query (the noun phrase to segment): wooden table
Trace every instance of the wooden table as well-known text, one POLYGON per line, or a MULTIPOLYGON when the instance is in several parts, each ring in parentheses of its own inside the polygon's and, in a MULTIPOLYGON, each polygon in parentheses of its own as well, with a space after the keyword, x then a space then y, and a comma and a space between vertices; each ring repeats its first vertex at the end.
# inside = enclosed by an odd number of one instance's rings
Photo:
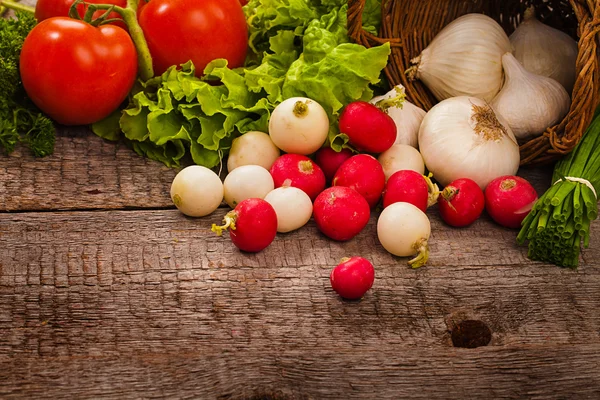
MULTIPOLYGON (((331 241, 319 233, 312 221, 298 232, 279 235, 271 246, 257 254, 242 254, 226 238, 213 235, 209 225, 222 220, 226 207, 200 220, 185 217, 172 206, 168 190, 176 171, 138 156, 125 146, 103 141, 85 128, 59 129, 55 155, 36 160, 21 148, 10 156, 0 155, 0 398, 65 398, 332 399, 434 399, 467 398, 600 399, 600 228, 594 221, 590 248, 584 251, 580 268, 575 271, 527 260, 527 248, 515 245, 516 231, 499 228, 485 215, 468 229, 450 229, 441 222, 435 208, 428 211, 432 222, 431 257, 427 266, 417 270, 408 269, 405 259, 392 257, 377 243, 374 215, 361 235, 345 243, 331 241), (343 301, 330 289, 329 273, 343 256, 362 255, 375 263, 376 283, 361 301, 343 301)), ((542 193, 550 184, 550 168, 521 171, 542 193)))
MULTIPOLYGON (((345 243, 333 242, 319 233, 312 221, 299 231, 279 235, 271 246, 256 255, 238 252, 227 237, 218 237, 210 231, 210 224, 222 220, 226 207, 200 220, 185 217, 172 206, 168 190, 176 171, 138 156, 126 146, 103 141, 85 128, 60 129, 54 156, 35 160, 23 149, 0 159, 0 398, 170 398, 235 399, 242 398, 293 399, 506 398, 598 398, 600 392, 600 232, 596 221, 592 227, 592 240, 579 269, 574 271, 527 260, 526 248, 515 245, 516 231, 499 228, 485 215, 468 229, 451 229, 442 224, 435 208, 428 211, 432 221, 431 258, 426 268, 408 269, 406 259, 391 257, 376 240, 375 218, 359 236, 345 243), (343 301, 330 289, 329 272, 341 257, 362 254, 376 266, 376 283, 360 302, 343 301), (459 347, 474 333, 476 348, 459 347)), ((549 168, 522 171, 542 192, 549 185, 549 168)))

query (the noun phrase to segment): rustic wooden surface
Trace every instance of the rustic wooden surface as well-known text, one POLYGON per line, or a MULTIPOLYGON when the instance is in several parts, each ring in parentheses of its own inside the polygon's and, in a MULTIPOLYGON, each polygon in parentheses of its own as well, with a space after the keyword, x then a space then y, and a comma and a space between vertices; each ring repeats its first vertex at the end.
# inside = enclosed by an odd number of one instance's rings
MULTIPOLYGON (((441 223, 435 209, 428 211, 432 221, 431 259, 425 268, 413 270, 405 265, 406 259, 392 257, 376 242, 375 218, 357 238, 340 244, 321 236, 313 223, 296 232, 278 236, 270 247, 258 254, 240 254, 229 241, 210 232, 210 224, 221 220, 226 208, 202 219, 187 218, 172 207, 167 190, 175 171, 139 157, 124 145, 102 141, 83 128, 60 130, 55 155, 35 160, 22 150, 0 158, 0 398, 264 398, 269 399, 528 398, 597 398, 600 394, 600 236, 597 222, 592 225, 592 241, 577 272, 527 260, 525 247, 515 245, 515 231, 499 228, 485 216, 468 229, 450 229, 441 223), (376 264, 376 284, 361 301, 342 301, 330 288, 328 275, 340 257, 362 254, 376 264), (452 336, 464 320, 481 321, 492 334, 488 345, 475 348, 454 347, 452 336)), ((549 183, 549 170, 522 170, 542 192, 549 183)))
MULTIPOLYGON (((375 217, 357 238, 340 244, 321 236, 312 221, 299 231, 278 236, 272 245, 258 254, 240 254, 229 241, 210 232, 210 223, 219 222, 227 208, 201 219, 186 218, 173 208, 167 191, 176 171, 138 156, 122 144, 109 143, 92 135, 86 128, 60 129, 55 155, 37 160, 21 149, 9 156, 0 155, 0 399, 50 398, 344 399, 460 399, 465 398, 600 399, 600 229, 597 221, 592 224, 592 240, 576 272, 526 259, 526 248, 515 245, 516 231, 496 227, 486 215, 467 229, 450 229, 441 222, 435 208, 428 211, 432 221, 431 257, 427 266, 414 271, 405 265, 407 259, 392 257, 376 242, 375 217), (340 258, 351 255, 367 256, 376 267, 376 283, 361 301, 342 301, 330 288, 328 276, 340 258), (457 347, 475 333, 476 348, 457 347), (490 330, 473 329, 476 322, 490 330)), ((549 168, 521 171, 542 192, 550 183, 549 168)))

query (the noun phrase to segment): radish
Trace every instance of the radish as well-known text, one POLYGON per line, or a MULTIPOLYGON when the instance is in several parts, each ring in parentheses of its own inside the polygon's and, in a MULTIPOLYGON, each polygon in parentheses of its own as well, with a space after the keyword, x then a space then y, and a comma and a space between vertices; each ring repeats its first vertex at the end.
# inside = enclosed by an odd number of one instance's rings
POLYGON ((306 155, 316 152, 323 144, 327 138, 329 130, 329 119, 323 107, 317 102, 311 99, 303 97, 293 97, 285 100, 276 106, 271 114, 269 122, 269 134, 274 144, 284 152, 306 155))
POLYGON ((337 266, 330 272, 330 282, 334 291, 344 299, 354 300, 362 298, 367 291, 371 288, 374 282, 375 274, 374 268, 371 262, 362 257, 356 256, 348 258, 343 258, 337 266))
POLYGON ((210 214, 216 210, 223 200, 224 192, 223 182, 215 172, 205 167, 197 165, 193 165, 185 168, 178 172, 171 184, 170 193, 171 198, 176 207, 185 215, 193 217, 201 217, 210 214))
POLYGON ((325 175, 319 166, 312 160, 306 156, 297 154, 284 154, 277 159, 271 167, 270 172, 274 181, 275 187, 281 187, 286 181, 290 181, 289 185, 299 188, 307 193, 313 202, 319 193, 325 189, 326 183, 325 175))
POLYGON ((339 126, 340 132, 346 134, 349 139, 349 143, 359 151, 371 153, 381 153, 389 149, 395 143, 397 132, 395 122, 389 115, 374 105, 364 101, 356 101, 347 105, 343 110, 339 119, 339 126))
POLYGON ((329 147, 323 147, 319 149, 315 155, 315 161, 320 167, 323 171, 328 182, 331 182, 336 172, 343 162, 352 156, 353 152, 349 149, 345 148, 338 152, 329 147))
POLYGON ((416 256, 407 263, 414 268, 420 267, 426 264, 429 256, 429 251, 428 242, 431 231, 430 222, 427 216, 417 207, 409 203, 403 202, 399 202, 390 205, 382 211, 378 219, 377 226, 378 239, 384 248, 393 255, 404 257, 411 256, 417 254, 416 256))
POLYGON ((485 189, 485 206, 488 213, 495 222, 505 227, 512 228, 519 228, 523 220, 531 210, 538 197, 536 190, 527 180, 518 176, 509 175, 499 177, 491 181, 485 189))
POLYGON ((428 207, 436 203, 439 193, 439 189, 437 185, 432 183, 430 178, 412 170, 401 170, 396 172, 390 177, 386 183, 383 195, 383 208, 387 207, 391 204, 398 202, 409 202, 417 207, 425 213, 428 207))
POLYGON ((301 189, 284 184, 283 186, 275 189, 268 193, 264 199, 272 205, 276 212, 278 222, 277 231, 283 233, 292 231, 298 229, 306 224, 310 219, 312 214, 313 206, 312 202, 309 196, 301 189))
POLYGON ((242 201, 249 198, 264 198, 268 193, 274 189, 274 182, 272 177, 268 170, 258 165, 246 165, 235 168, 227 175, 223 183, 224 189, 224 198, 228 205, 233 208, 242 201))
POLYGON ((275 238, 277 231, 277 218, 275 210, 269 203, 262 199, 255 198, 251 198, 242 201, 231 211, 226 214, 223 220, 224 225, 220 226, 213 224, 211 230, 221 237, 223 230, 229 229, 230 238, 233 244, 241 250, 247 252, 259 252, 268 246, 275 238))
POLYGON ((438 200, 440 215, 444 222, 453 227, 464 227, 469 225, 479 218, 484 209, 485 205, 484 193, 476 182, 468 178, 461 178, 453 181, 443 189, 438 200))
POLYGON ((419 151, 413 147, 405 144, 394 144, 392 147, 379 155, 378 160, 382 166, 387 180, 394 173, 400 170, 412 170, 417 172, 423 176, 425 169, 425 167, 423 159, 419 151))
POLYGON ((227 161, 227 168, 229 173, 237 167, 244 165, 259 165, 268 170, 276 159, 280 156, 280 150, 273 142, 268 134, 258 131, 249 131, 233 140, 229 153, 227 161))
POLYGON ((368 223, 370 216, 370 207, 366 200, 355 190, 347 187, 337 186, 326 189, 318 195, 314 202, 313 209, 313 214, 316 225, 321 232, 333 240, 342 241, 349 240, 357 235, 368 223))
POLYGON ((385 184, 385 176, 382 166, 373 156, 366 154, 357 154, 346 160, 338 169, 334 176, 332 183, 333 186, 342 186, 349 187, 355 190, 366 199, 370 207, 374 207, 381 197, 385 184))

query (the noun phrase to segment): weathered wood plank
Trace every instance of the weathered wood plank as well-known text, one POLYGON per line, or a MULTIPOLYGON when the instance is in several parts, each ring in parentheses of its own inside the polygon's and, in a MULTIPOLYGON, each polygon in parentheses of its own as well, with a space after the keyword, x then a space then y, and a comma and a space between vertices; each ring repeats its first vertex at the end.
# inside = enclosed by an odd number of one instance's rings
POLYGON ((600 250, 597 224, 593 224, 592 243, 578 272, 529 261, 525 249, 514 244, 515 231, 498 229, 485 217, 468 229, 449 230, 432 214, 432 252, 429 266, 415 271, 405 266, 405 260, 390 256, 376 243, 374 219, 358 237, 346 243, 333 242, 320 235, 313 223, 296 232, 279 236, 271 246, 259 254, 242 254, 225 238, 215 237, 209 230, 209 224, 220 220, 225 210, 201 219, 189 219, 174 210, 155 211, 119 211, 0 214, 0 363, 0 394, 4 397, 59 396, 108 397, 188 397, 215 398, 218 394, 234 398, 273 393, 296 398, 339 398, 351 394, 359 398, 397 398, 406 395, 422 398, 444 398, 470 395, 484 397, 594 398, 600 387, 599 361, 600 339, 600 250), (371 259, 376 267, 376 283, 361 302, 342 302, 329 287, 328 274, 341 257, 358 253, 371 259), (489 346, 462 350, 452 347, 451 332, 465 318, 484 322, 493 333, 489 346))
POLYGON ((141 398, 258 399, 387 399, 412 398, 423 399, 478 398, 511 399, 596 399, 600 394, 600 381, 597 355, 600 350, 599 344, 557 346, 547 345, 506 348, 491 347, 474 349, 440 349, 430 350, 420 347, 383 346, 360 342, 353 348, 332 342, 332 348, 326 350, 309 346, 293 350, 280 349, 272 346, 240 350, 218 345, 208 348, 200 347, 195 351, 174 351, 167 354, 138 353, 125 357, 106 355, 95 357, 67 357, 45 358, 29 356, 0 363, 0 395, 4 398, 103 398, 108 399, 141 398))
POLYGON ((96 136, 86 127, 59 128, 54 155, 35 160, 24 148, 19 148, 9 156, 0 155, 0 210, 8 211, 31 210, 102 209, 127 208, 160 208, 173 206, 169 194, 170 184, 177 171, 162 164, 139 156, 132 150, 123 144, 106 141, 96 136))
MULTIPOLYGON (((132 150, 123 144, 106 141, 96 136, 86 127, 60 128, 54 155, 39 159, 35 158, 19 147, 11 156, 0 155, 0 211, 115 209, 136 208, 173 208, 169 193, 171 183, 178 170, 139 156, 132 150)), ((551 165, 543 168, 524 168, 518 173, 531 181, 541 195, 550 185, 551 165)))

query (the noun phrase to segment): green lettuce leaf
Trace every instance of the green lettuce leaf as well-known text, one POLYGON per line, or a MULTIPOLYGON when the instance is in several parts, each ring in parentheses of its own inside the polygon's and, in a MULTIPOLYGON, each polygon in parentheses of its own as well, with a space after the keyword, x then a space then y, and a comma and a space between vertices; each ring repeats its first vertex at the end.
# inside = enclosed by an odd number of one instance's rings
MULTIPOLYGON (((91 127, 97 135, 112 140, 117 139, 119 130, 124 140, 139 154, 175 167, 180 166, 189 155, 193 163, 212 168, 219 164, 227 153, 234 138, 251 130, 267 132, 270 113, 283 99, 300 96, 312 98, 322 105, 330 118, 330 130, 327 144, 337 150, 347 146, 347 137, 337 130, 339 114, 343 106, 355 100, 368 100, 373 96, 372 86, 378 84, 390 52, 388 44, 368 49, 351 41, 347 34, 347 2, 340 0, 251 0, 244 8, 249 26, 249 44, 251 51, 243 68, 230 69, 224 59, 213 60, 205 69, 201 78, 197 77, 194 65, 190 62, 170 68, 161 75, 139 85, 131 92, 129 105, 121 112, 120 118, 114 116, 91 127)), ((375 21, 374 15, 380 4, 378 0, 369 0, 365 9, 365 21, 375 21)))

